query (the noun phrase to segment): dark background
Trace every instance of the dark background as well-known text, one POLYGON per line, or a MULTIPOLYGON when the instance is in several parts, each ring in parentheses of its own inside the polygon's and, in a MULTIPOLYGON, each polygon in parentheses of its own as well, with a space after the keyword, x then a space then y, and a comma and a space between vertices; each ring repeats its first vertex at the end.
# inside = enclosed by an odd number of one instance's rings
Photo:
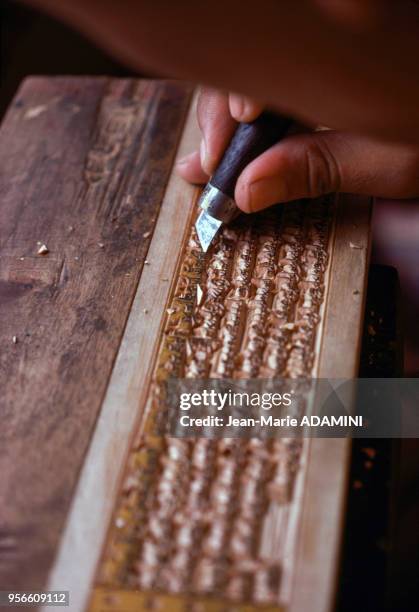
MULTIPOLYGON (((400 493, 395 494, 394 461, 399 451, 388 441, 371 441, 371 446, 378 456, 373 470, 365 471, 365 442, 354 444, 342 572, 339 593, 339 611, 344 612, 354 609, 367 609, 371 612, 379 612, 385 608, 395 610, 413 609, 409 601, 417 601, 417 595, 407 592, 396 607, 386 605, 385 585, 390 553, 388 540, 390 529, 390 509, 400 493)), ((9 0, 0 0, 0 119, 21 82, 27 75, 71 75, 150 76, 131 72, 81 35, 46 15, 9 0)), ((405 353, 406 373, 417 376, 419 372, 419 268, 417 261, 419 234, 419 202, 415 204, 383 202, 376 206, 374 222, 374 238, 373 261, 392 265, 398 268, 402 291, 401 306, 405 325, 408 329, 405 353)), ((417 540, 418 491, 415 486, 406 512, 395 512, 406 526, 404 537, 399 530, 403 560, 393 572, 393 581, 403 589, 401 576, 414 572, 418 555, 402 542, 410 539, 409 532, 417 540)), ((407 463, 417 462, 418 450, 414 444, 408 453, 407 463)), ((364 342, 363 355, 369 355, 371 348, 364 342)), ((394 373, 379 373, 374 375, 398 375, 394 373)), ((380 282, 381 292, 386 283, 380 282)), ((362 376, 372 375, 361 371, 362 376)))
POLYGON ((94 75, 129 76, 133 74, 101 50, 97 48, 85 38, 61 23, 42 13, 8 0, 0 0, 0 116, 4 113, 20 82, 27 75, 49 75, 65 74, 72 75, 85 74, 94 75))

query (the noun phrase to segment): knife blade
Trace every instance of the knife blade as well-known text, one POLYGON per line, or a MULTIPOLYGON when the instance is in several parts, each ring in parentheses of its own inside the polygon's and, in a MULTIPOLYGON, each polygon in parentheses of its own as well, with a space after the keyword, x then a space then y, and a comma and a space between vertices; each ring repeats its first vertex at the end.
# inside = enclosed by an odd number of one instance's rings
POLYGON ((197 233, 202 249, 206 252, 223 223, 229 223, 241 212, 234 201, 234 192, 236 183, 241 173, 248 164, 285 136, 292 122, 290 118, 267 111, 251 122, 239 124, 215 172, 204 189, 198 202, 201 212, 195 224, 197 233))

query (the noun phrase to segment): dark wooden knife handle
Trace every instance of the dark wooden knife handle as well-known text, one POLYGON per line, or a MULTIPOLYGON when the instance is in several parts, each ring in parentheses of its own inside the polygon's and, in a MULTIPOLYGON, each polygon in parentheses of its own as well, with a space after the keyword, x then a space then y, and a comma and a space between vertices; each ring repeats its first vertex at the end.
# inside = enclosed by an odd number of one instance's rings
POLYGON ((249 123, 240 123, 228 146, 218 167, 210 181, 212 185, 220 190, 226 195, 234 199, 234 192, 237 179, 245 167, 254 159, 281 139, 286 133, 291 123, 291 119, 265 110, 257 119, 249 123))

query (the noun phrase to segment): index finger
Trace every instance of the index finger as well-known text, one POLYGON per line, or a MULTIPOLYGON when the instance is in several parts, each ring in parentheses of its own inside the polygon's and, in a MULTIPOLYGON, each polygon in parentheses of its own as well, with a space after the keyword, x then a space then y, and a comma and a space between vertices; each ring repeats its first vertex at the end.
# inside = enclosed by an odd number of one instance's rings
POLYGON ((230 112, 228 95, 214 89, 203 88, 199 96, 197 110, 198 122, 202 133, 201 154, 201 164, 204 171, 209 175, 214 172, 237 126, 237 122, 232 117, 230 112))

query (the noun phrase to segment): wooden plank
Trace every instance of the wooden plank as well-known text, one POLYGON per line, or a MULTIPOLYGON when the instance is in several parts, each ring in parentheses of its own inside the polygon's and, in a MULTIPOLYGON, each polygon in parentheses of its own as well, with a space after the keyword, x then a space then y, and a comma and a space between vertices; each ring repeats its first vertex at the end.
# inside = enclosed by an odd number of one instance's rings
POLYGON ((330 280, 325 310, 318 376, 322 378, 352 378, 358 375, 361 348, 366 291, 370 253, 372 203, 370 198, 345 194, 339 197, 339 207, 337 215, 337 229, 331 254, 330 280))
MULTIPOLYGON (((196 283, 201 274, 216 271, 227 251, 228 229, 206 263, 194 251, 191 229, 197 190, 184 184, 172 174, 148 257, 150 264, 143 272, 87 460, 81 476, 59 555, 49 583, 50 588, 69 588, 72 594, 72 606, 76 612, 84 609, 100 547, 113 509, 111 525, 91 604, 93 610, 140 610, 167 603, 180 609, 195 605, 197 610, 222 610, 227 604, 216 589, 217 598, 202 602, 202 593, 179 598, 166 586, 167 595, 139 586, 148 580, 144 569, 136 570, 132 563, 139 559, 137 548, 141 540, 136 532, 140 524, 144 533, 152 515, 143 512, 151 501, 141 484, 149 466, 145 456, 149 450, 164 459, 167 440, 153 436, 151 429, 156 408, 153 398, 156 380, 173 366, 183 368, 184 360, 176 361, 174 350, 182 354, 182 342, 176 350, 170 345, 173 329, 183 325, 186 333, 191 308, 199 318, 199 310, 192 290, 179 299, 189 282, 196 283), (171 287, 161 284, 163 273, 171 280, 171 287)), ((277 595, 269 590, 265 608, 304 610, 298 603, 299 590, 304 590, 305 603, 319 589, 319 610, 329 610, 332 604, 347 457, 347 445, 337 441, 305 441, 300 455, 299 477, 293 485, 288 471, 284 492, 285 502, 271 504, 268 513, 253 516, 258 534, 262 525, 266 528, 259 552, 264 556, 253 560, 261 565, 269 550, 288 575, 286 590, 282 584, 277 595), (319 520, 319 533, 325 535, 327 544, 312 537, 307 528, 319 520), (326 561, 325 572, 312 572, 312 562, 326 561), (324 491, 323 472, 329 476, 328 495, 319 495, 319 488, 324 491), (315 503, 308 503, 310 496, 316 497, 315 503), (293 495, 288 496, 289 484, 293 495)), ((333 214, 328 217, 329 204, 318 203, 307 214, 301 205, 287 207, 285 225, 275 221, 273 211, 268 212, 246 230, 240 230, 243 253, 249 240, 257 244, 255 253, 270 255, 268 243, 274 243, 274 258, 289 253, 291 262, 297 260, 307 275, 298 282, 299 299, 310 298, 310 290, 318 281, 325 292, 313 308, 319 307, 323 323, 314 322, 315 333, 303 338, 303 360, 292 341, 287 349, 285 366, 277 370, 318 374, 328 372, 328 344, 336 340, 325 336, 333 301, 342 278, 347 278, 353 266, 352 256, 339 257, 339 243, 352 251, 363 251, 347 243, 347 223, 335 223, 333 214), (317 232, 316 226, 326 228, 326 234, 317 232), (319 269, 306 264, 314 259, 319 269), (320 269, 320 278, 314 275, 320 269)), ((345 350, 351 353, 339 371, 340 376, 352 376, 354 371, 346 366, 356 364, 358 347, 356 333, 346 337, 345 350)), ((198 145, 199 135, 192 113, 188 121, 181 148, 182 155, 198 145)), ((344 316, 361 322, 364 295, 361 288, 345 306, 344 316)), ((298 333, 299 324, 294 328, 295 306, 287 313, 284 329, 291 338, 298 333)), ((231 362, 213 358, 208 364, 215 375, 223 375, 231 362)), ((262 363, 258 370, 272 376, 271 365, 262 363)), ((356 237, 364 236, 368 222, 364 219, 356 237)), ((234 606, 244 611, 255 601, 234 606)), ((188 488, 178 490, 176 494, 182 500, 188 488)), ((273 266, 288 265, 280 259, 273 266)), ((159 478, 151 480, 151 490, 159 478)), ((265 266, 273 263, 268 255, 265 266)), ((284 280, 284 298, 288 289, 284 280)), ((241 259, 237 250, 234 261, 241 259)), ((248 367, 254 367, 250 358, 248 367)))
POLYGON ((1 206, 0 249, 0 338, 2 346, 0 361, 1 408, 0 461, 1 550, 0 583, 11 589, 31 589, 44 587, 117 352, 151 238, 189 102, 188 88, 180 84, 101 78, 30 78, 21 85, 0 130, 1 206), (47 245, 49 253, 38 256, 39 242, 47 245))
MULTIPOLYGON (((115 447, 111 451, 112 437, 107 433, 116 423, 117 416, 132 414, 136 407, 140 406, 139 417, 139 432, 132 448, 137 448, 144 432, 146 407, 151 408, 149 385, 153 362, 160 338, 155 336, 156 328, 161 329, 161 325, 170 326, 170 317, 174 314, 173 301, 176 297, 176 281, 179 282, 180 271, 175 275, 170 297, 169 291, 164 297, 158 292, 152 323, 153 327, 150 339, 155 339, 145 346, 141 339, 148 331, 144 330, 144 314, 138 307, 133 309, 127 329, 121 348, 121 354, 113 375, 102 415, 106 423, 97 431, 91 448, 91 452, 80 482, 79 494, 76 498, 63 546, 50 586, 56 588, 67 575, 66 589, 77 584, 78 592, 82 584, 83 596, 77 599, 77 609, 83 609, 86 594, 92 571, 93 559, 97 557, 97 544, 103 537, 103 526, 109 518, 110 509, 109 498, 114 498, 117 481, 122 463, 122 457, 127 447, 121 448, 123 435, 118 441, 119 454, 116 463, 116 467, 111 474, 105 472, 103 466, 109 464, 105 457, 112 456, 112 465, 115 465, 115 447), (104 520, 96 523, 92 515, 89 519, 88 531, 80 531, 80 525, 86 520, 93 501, 89 493, 82 495, 81 491, 91 491, 97 469, 101 470, 99 496, 95 495, 94 517, 103 516, 104 520), (77 557, 87 559, 83 572, 75 572, 70 543, 74 543, 78 540, 77 557), (165 321, 167 298, 171 306, 169 319, 165 321), (142 356, 148 367, 140 366, 142 356)), ((127 560, 126 555, 133 541, 131 533, 123 528, 127 521, 130 527, 135 528, 135 515, 132 521, 128 510, 126 515, 118 502, 110 538, 112 547, 112 538, 116 537, 115 546, 105 552, 105 562, 109 560, 108 568, 102 567, 99 579, 105 586, 105 590, 97 589, 92 609, 100 609, 104 604, 104 597, 111 607, 117 605, 119 609, 142 609, 146 605, 140 592, 131 590, 134 585, 129 586, 128 574, 124 574, 127 560), (121 541, 126 544, 118 544, 118 538, 114 533, 121 529, 121 541), (112 598, 112 593, 117 594, 118 604, 112 598)), ((175 261, 185 262, 187 246, 180 248, 179 236, 184 234, 188 238, 191 219, 188 213, 194 205, 196 194, 190 187, 182 185, 177 177, 173 175, 165 198, 170 201, 172 193, 178 211, 183 211, 179 227, 168 235, 168 242, 170 251, 169 260, 173 262, 170 271, 172 275, 176 267, 175 261), (182 225, 185 232, 179 231, 182 225)), ((137 298, 143 297, 141 290, 144 279, 145 300, 152 299, 156 293, 155 279, 161 269, 161 247, 156 233, 156 243, 152 242, 150 260, 152 266, 155 262, 158 267, 154 274, 150 266, 150 276, 141 280, 137 298)), ((336 481, 330 488, 332 501, 337 500, 337 520, 341 515, 341 483, 347 466, 343 457, 339 464, 329 463, 329 468, 336 481)), ((190 146, 185 148, 190 150, 192 143, 198 144, 198 135, 194 126, 189 121, 186 141, 190 146)), ((330 576, 326 576, 327 605, 330 605, 330 586, 333 573, 330 569, 330 576)), ((353 303, 359 317, 362 309, 362 291, 361 298, 353 303)), ((162 208, 162 232, 169 227, 162 208)), ((357 346, 352 341, 346 349, 351 352, 357 352, 357 346)), ((320 462, 325 462, 325 445, 322 446, 323 456, 318 455, 320 462)), ((336 550, 335 540, 327 544, 332 551, 336 550)), ((318 485, 318 471, 314 474, 317 478, 310 486, 318 485)), ((294 513, 298 524, 301 509, 294 513)), ((130 466, 136 461, 134 452, 130 459, 130 466)), ((334 240, 341 238, 337 227, 334 240)), ((328 304, 329 284, 326 293, 326 304, 328 304)), ((193 275, 193 263, 192 268, 188 268, 188 274, 193 275)), ((336 534, 336 526, 334 522, 332 532, 336 534)), ((328 271, 333 267, 333 256, 328 271)), ((129 467, 125 476, 132 474, 129 467)), ((138 507, 139 498, 132 508, 138 507)), ((302 495, 305 501, 306 495, 305 488, 302 495)), ((313 473, 308 480, 313 481, 313 473)), ((141 442, 147 449, 147 443, 141 442)), ((303 513, 307 514, 307 510, 303 508, 303 513)), ((323 520, 325 515, 323 503, 323 520)), ((132 415, 130 423, 134 423, 132 415)), ((141 506, 145 505, 142 499, 141 506)), ((294 597, 294 592, 289 596, 294 597)))

